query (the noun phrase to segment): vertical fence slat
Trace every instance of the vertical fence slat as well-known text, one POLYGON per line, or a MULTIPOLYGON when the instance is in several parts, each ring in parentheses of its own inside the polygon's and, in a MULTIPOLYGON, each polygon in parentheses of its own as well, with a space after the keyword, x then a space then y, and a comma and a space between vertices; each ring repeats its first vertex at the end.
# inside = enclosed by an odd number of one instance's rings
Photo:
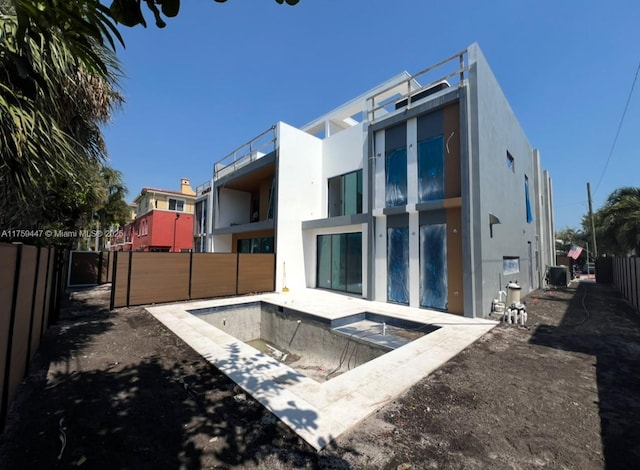
POLYGON ((15 302, 17 295, 17 280, 19 275, 20 257, 20 245, 14 245, 2 244, 0 247, 0 383, 0 431, 3 427, 8 407, 9 395, 9 387, 12 341, 12 335, 15 313, 15 302))
POLYGON ((615 288, 625 299, 628 303, 632 305, 637 312, 640 312, 640 257, 634 256, 632 257, 615 257, 613 260, 613 284, 615 288))
POLYGON ((32 341, 35 324, 36 308, 39 277, 42 252, 42 247, 37 247, 36 250, 35 266, 31 296, 32 297, 29 318, 29 324, 27 340, 27 353, 25 361, 24 371, 28 370, 30 360, 36 347, 32 341))

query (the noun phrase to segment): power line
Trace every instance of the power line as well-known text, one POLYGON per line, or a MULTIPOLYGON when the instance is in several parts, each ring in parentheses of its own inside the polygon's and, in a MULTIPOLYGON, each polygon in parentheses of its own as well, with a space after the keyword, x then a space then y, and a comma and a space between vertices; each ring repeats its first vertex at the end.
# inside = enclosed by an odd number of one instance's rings
POLYGON ((603 178, 608 166, 614 150, 626 113, 629 105, 640 70, 640 63, 639 63, 635 73, 635 76, 621 117, 613 143, 611 148, 606 162, 598 182, 595 187, 594 194, 596 193, 603 178))

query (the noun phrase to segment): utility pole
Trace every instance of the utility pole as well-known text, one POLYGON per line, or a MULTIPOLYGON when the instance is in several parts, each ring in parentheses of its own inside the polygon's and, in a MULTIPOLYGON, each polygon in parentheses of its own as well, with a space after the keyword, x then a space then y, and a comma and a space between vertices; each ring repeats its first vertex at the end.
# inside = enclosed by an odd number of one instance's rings
POLYGON ((588 203, 592 234, 593 252, 594 256, 594 260, 598 258, 598 253, 596 241, 595 227, 592 206, 592 201, 590 188, 590 184, 588 181, 587 183, 588 203))

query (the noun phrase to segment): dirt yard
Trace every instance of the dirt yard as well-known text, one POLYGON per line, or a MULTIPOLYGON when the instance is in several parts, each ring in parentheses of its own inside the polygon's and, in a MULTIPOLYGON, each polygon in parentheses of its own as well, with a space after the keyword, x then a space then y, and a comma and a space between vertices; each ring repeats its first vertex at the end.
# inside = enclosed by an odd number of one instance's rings
POLYGON ((527 298, 529 317, 528 328, 501 325, 425 379, 317 454, 259 405, 139 307, 108 312, 108 287, 75 292, 63 310, 61 322, 50 329, 10 412, 9 420, 0 441, 0 466, 4 469, 82 468, 91 469, 330 468, 334 469, 511 468, 623 469, 638 468, 640 460, 640 318, 611 288, 588 281, 565 291, 537 291, 527 298))

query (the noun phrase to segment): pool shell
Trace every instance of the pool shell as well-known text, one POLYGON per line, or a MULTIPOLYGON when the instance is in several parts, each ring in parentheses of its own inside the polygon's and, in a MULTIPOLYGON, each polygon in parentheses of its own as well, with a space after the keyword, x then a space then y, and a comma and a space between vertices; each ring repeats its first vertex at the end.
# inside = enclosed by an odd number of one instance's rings
POLYGON ((438 329, 433 325, 406 320, 370 312, 363 312, 332 320, 283 306, 261 301, 239 304, 187 310, 192 314, 262 352, 271 356, 319 382, 323 382, 361 365, 438 329))
POLYGON ((275 415, 315 449, 321 449, 334 439, 391 400, 461 351, 495 326, 495 321, 447 314, 436 311, 365 300, 313 289, 301 289, 283 293, 273 293, 148 307, 147 311, 275 415), (241 304, 253 302, 265 302, 285 308, 291 308, 330 321, 336 321, 366 312, 440 327, 435 331, 327 381, 320 383, 266 355, 190 313, 190 310, 241 304))

